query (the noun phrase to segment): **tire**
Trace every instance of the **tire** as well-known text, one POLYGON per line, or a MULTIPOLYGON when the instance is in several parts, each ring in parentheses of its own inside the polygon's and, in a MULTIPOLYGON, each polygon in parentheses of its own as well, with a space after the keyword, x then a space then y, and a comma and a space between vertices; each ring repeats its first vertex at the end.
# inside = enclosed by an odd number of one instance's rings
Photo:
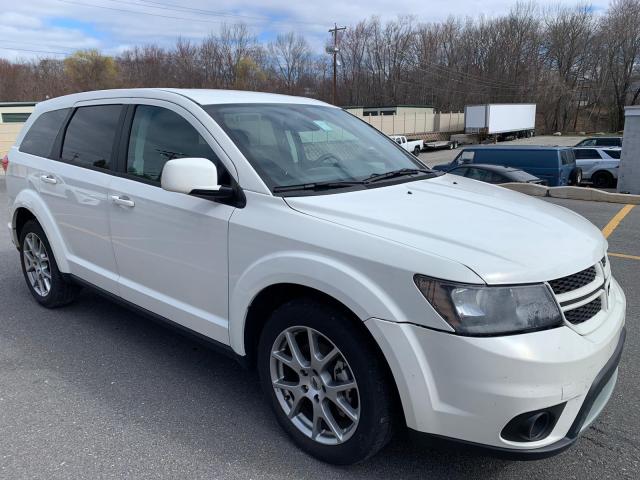
POLYGON ((416 146, 413 151, 413 153, 416 157, 420 155, 421 150, 419 146, 416 146))
POLYGON ((59 270, 46 235, 39 223, 33 219, 25 223, 20 233, 20 257, 23 274, 29 290, 37 302, 48 308, 57 308, 71 303, 77 296, 82 288, 65 280, 59 270))
POLYGON ((448 148, 449 150, 453 150, 455 147, 453 143, 449 143, 448 148))
POLYGON ((582 169, 575 167, 570 174, 569 179, 569 185, 575 186, 579 186, 582 182, 582 169))
POLYGON ((371 457, 385 446, 392 437, 395 399, 387 368, 372 340, 364 335, 347 315, 337 308, 312 298, 291 300, 274 311, 261 334, 258 349, 258 369, 262 386, 279 423, 296 445, 309 454, 325 462, 342 465, 353 464, 371 457), (320 353, 312 364, 308 346, 310 334, 320 353), (299 347, 295 351, 301 352, 301 361, 296 362, 290 346, 292 342, 299 347), (286 388, 273 387, 274 382, 287 381, 286 388), (328 410, 328 421, 315 419, 328 410), (336 382, 345 388, 339 392, 335 388, 336 382), (338 403, 346 405, 348 409, 337 408, 338 403), (338 427, 332 430, 330 424, 338 427), (344 385, 353 385, 350 389, 344 385))
POLYGON ((614 185, 614 179, 612 174, 608 172, 604 171, 600 171, 593 174, 591 179, 594 187, 599 188, 608 188, 614 185))

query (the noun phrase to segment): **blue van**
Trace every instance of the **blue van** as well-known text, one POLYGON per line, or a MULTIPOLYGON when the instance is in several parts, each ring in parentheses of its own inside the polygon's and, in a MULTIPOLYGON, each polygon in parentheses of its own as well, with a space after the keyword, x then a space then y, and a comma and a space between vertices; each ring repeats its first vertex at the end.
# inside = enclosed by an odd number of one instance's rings
POLYGON ((434 170, 447 171, 464 163, 475 163, 501 165, 520 169, 543 180, 547 186, 555 186, 578 185, 581 181, 581 171, 576 165, 575 155, 570 147, 532 146, 523 146, 480 145, 464 148, 452 162, 448 164, 435 165, 434 170))

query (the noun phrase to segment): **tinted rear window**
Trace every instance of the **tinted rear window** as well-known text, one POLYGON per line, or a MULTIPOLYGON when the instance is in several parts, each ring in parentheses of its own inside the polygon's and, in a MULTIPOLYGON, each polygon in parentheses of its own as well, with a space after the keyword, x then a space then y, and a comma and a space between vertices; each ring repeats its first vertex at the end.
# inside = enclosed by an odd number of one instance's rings
POLYGON ((621 157, 621 151, 619 150, 605 150, 606 153, 611 157, 616 159, 620 159, 621 157))
POLYGON ((62 152, 62 160, 87 167, 110 168, 111 158, 114 140, 121 110, 121 105, 100 105, 77 108, 67 128, 65 135, 62 152))
POLYGON ((60 109, 46 112, 39 116, 28 130, 20 146, 20 151, 42 157, 50 158, 53 145, 61 127, 70 109, 60 109))

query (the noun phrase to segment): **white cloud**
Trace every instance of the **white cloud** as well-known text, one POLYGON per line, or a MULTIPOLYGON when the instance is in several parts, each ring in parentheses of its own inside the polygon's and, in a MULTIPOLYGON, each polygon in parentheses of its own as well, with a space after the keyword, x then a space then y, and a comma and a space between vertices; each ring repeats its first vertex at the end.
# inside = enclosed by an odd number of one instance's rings
MULTIPOLYGON (((42 56, 48 52, 64 52, 80 48, 99 48, 111 53, 121 52, 124 46, 155 43, 169 46, 179 37, 198 39, 218 31, 222 22, 233 23, 244 21, 256 35, 293 30, 306 35, 319 50, 328 37, 327 31, 335 21, 347 26, 374 15, 386 20, 407 14, 419 22, 439 21, 451 16, 497 16, 505 13, 517 2, 509 0, 363 0, 227 0, 115 0, 31 0, 21 3, 14 0, 0 0, 0 24, 3 30, 3 39, 0 57, 10 58, 42 56), (24 50, 39 50, 39 52, 28 52, 24 50), (224 15, 212 15, 213 11, 224 15)), ((608 0, 594 0, 594 6, 606 8, 608 0)), ((558 0, 539 0, 538 5, 556 4, 558 0)), ((577 0, 560 1, 565 5, 575 5, 577 0)))

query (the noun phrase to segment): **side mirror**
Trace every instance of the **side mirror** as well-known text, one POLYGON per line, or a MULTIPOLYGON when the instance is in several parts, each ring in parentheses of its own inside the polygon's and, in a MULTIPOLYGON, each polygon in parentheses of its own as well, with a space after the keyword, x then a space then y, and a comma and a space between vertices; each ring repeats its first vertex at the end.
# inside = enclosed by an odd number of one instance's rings
POLYGON ((161 187, 165 190, 179 193, 190 194, 201 196, 219 198, 226 198, 233 195, 233 189, 229 187, 225 187, 218 184, 218 179, 217 168, 214 163, 207 159, 203 158, 178 158, 166 162, 163 169, 161 177, 161 187))

